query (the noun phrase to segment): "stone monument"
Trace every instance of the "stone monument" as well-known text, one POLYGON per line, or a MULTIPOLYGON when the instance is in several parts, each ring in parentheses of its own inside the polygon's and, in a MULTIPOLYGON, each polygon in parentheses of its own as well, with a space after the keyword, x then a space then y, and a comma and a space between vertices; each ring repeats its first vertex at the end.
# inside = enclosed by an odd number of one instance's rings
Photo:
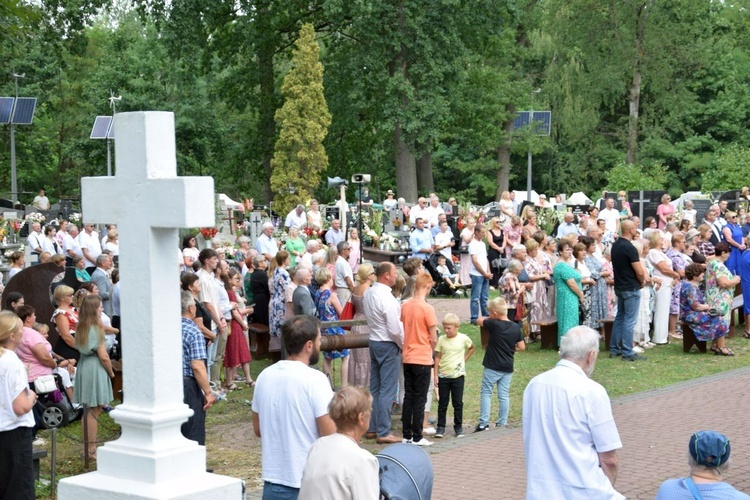
POLYGON ((64 479, 60 482, 58 499, 64 500, 101 499, 239 499, 243 495, 240 479, 206 473, 206 448, 182 437, 180 427, 192 412, 183 402, 181 363, 181 333, 177 249, 179 228, 214 225, 214 185, 211 177, 176 177, 174 117, 170 112, 119 113, 115 125, 116 176, 82 179, 82 206, 86 223, 117 223, 120 236, 121 302, 123 330, 129 334, 123 350, 123 367, 125 402, 109 414, 122 428, 122 436, 98 449, 97 471, 64 479))

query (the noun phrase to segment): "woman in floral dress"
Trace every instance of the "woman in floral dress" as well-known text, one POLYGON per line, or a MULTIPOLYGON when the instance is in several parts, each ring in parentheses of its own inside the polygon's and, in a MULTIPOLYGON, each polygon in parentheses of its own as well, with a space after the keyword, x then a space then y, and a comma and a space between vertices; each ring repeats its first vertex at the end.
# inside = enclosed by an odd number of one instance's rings
POLYGON ((720 242, 714 248, 717 259, 711 259, 707 261, 705 274, 706 282, 706 303, 710 306, 720 311, 725 322, 729 325, 731 314, 731 304, 733 300, 735 286, 740 283, 741 279, 739 275, 733 276, 725 264, 731 255, 730 245, 725 242, 720 242))
POLYGON ((523 264, 526 271, 533 286, 533 293, 534 299, 530 304, 531 330, 533 338, 539 331, 540 327, 532 323, 540 321, 545 317, 549 315, 549 305, 547 291, 547 283, 550 278, 550 273, 548 273, 544 264, 542 264, 538 258, 540 254, 544 254, 544 252, 539 252, 539 245, 535 240, 531 239, 526 242, 527 256, 523 264))
POLYGON ((581 242, 586 246, 586 254, 584 258, 584 263, 590 272, 591 276, 595 283, 591 287, 591 303, 587 317, 587 321, 586 326, 597 330, 601 327, 599 320, 606 319, 608 315, 607 307, 608 303, 607 296, 607 286, 606 279, 610 274, 605 270, 602 261, 594 255, 597 249, 596 241, 592 238, 586 236, 581 238, 581 242))
MULTIPOLYGON (((335 291, 332 291, 333 283, 333 275, 326 268, 321 268, 316 272, 315 279, 320 286, 314 297, 318 317, 321 322, 334 321, 338 321, 343 308, 335 291)), ((344 349, 340 351, 326 351, 323 353, 324 357, 324 372, 332 383, 331 368, 334 359, 342 359, 341 378, 341 386, 345 388, 348 384, 348 369, 350 349, 344 349)), ((328 327, 321 330, 321 334, 326 336, 335 335, 345 335, 346 332, 340 327, 328 327)))
POLYGON ((272 296, 269 305, 269 329, 271 338, 270 349, 275 350, 271 346, 280 348, 280 344, 281 326, 285 320, 286 315, 285 300, 285 291, 291 282, 290 277, 286 269, 290 263, 289 253, 284 249, 278 252, 274 258, 276 265, 272 275, 272 285, 271 290, 272 296))
POLYGON ((511 258, 511 253, 513 246, 521 244, 521 239, 523 228, 521 217, 513 216, 511 219, 510 224, 507 224, 503 229, 506 238, 505 249, 507 258, 511 258))
POLYGON ((680 306, 682 318, 689 326, 699 341, 712 341, 711 349, 716 355, 733 356, 734 352, 725 346, 724 339, 728 332, 728 325, 722 316, 711 316, 706 312, 712 307, 705 303, 704 297, 700 290, 699 286, 703 279, 704 274, 701 264, 689 264, 685 269, 686 280, 680 281, 680 306))
POLYGON ((547 284, 547 292, 548 314, 551 316, 555 316, 556 300, 556 290, 552 278, 553 270, 558 260, 556 253, 556 247, 557 243, 553 237, 549 236, 546 239, 543 251, 538 252, 538 257, 544 267, 544 271, 551 276, 547 284))
MULTIPOLYGON (((667 258, 671 261, 673 270, 679 275, 679 279, 683 280, 685 276, 685 267, 692 263, 689 257, 682 252, 685 250, 685 236, 681 233, 677 232, 672 237, 671 247, 667 250, 666 254, 667 258)), ((669 314, 669 335, 678 338, 682 337, 676 333, 676 327, 680 311, 680 292, 681 288, 677 282, 673 285, 669 314)))

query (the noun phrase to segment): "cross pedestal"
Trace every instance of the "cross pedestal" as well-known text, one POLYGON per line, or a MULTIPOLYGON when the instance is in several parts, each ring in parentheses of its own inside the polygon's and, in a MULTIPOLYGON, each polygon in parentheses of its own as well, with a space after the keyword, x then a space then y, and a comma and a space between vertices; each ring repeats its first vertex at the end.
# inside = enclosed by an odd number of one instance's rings
POLYGON ((179 227, 213 226, 214 222, 214 196, 213 179, 209 177, 176 177, 174 114, 167 112, 119 113, 116 122, 116 176, 82 179, 82 208, 86 223, 117 223, 121 240, 120 255, 122 324, 129 338, 124 344, 122 363, 125 402, 109 414, 122 428, 122 437, 99 448, 97 471, 64 479, 59 484, 59 500, 78 500, 91 498, 166 499, 240 499, 242 487, 240 479, 206 473, 206 448, 182 437, 180 428, 192 412, 183 402, 181 355, 182 351, 177 251, 179 227))

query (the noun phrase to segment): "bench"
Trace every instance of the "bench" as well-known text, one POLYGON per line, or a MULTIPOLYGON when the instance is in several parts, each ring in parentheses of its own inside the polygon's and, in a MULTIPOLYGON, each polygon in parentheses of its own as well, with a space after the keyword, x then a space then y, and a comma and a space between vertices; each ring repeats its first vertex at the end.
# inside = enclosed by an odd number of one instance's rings
POLYGON ((362 247, 362 254, 364 258, 375 263, 386 262, 390 262, 398 266, 400 258, 406 259, 409 255, 410 251, 391 251, 370 247, 362 247))
POLYGON ((705 354, 707 352, 707 348, 706 341, 699 341, 696 337, 689 324, 681 321, 683 340, 683 352, 688 353, 694 345, 696 346, 700 352, 705 354))
POLYGON ((609 350, 611 340, 614 318, 609 317, 607 318, 598 320, 598 322, 601 326, 600 327, 600 333, 604 336, 605 350, 609 350))
POLYGON ((543 349, 554 348, 555 350, 559 349, 558 342, 558 336, 557 319, 552 317, 547 318, 543 318, 531 324, 540 327, 540 348, 543 349))
POLYGON ((34 447, 32 451, 32 455, 34 472, 34 476, 37 481, 40 479, 40 460, 48 455, 47 451, 41 448, 34 447))
POLYGON ((248 329, 250 336, 250 349, 255 355, 255 357, 260 357, 268 355, 269 351, 270 333, 269 326, 259 323, 251 323, 248 325, 248 329))

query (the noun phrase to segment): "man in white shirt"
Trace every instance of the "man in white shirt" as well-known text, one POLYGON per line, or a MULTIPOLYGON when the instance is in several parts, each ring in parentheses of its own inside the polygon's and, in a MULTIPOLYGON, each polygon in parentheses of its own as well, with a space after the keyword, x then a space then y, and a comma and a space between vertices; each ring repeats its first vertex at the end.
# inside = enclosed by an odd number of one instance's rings
POLYGON ((288 357, 264 369, 257 378, 252 401, 252 417, 254 434, 261 439, 262 460, 263 498, 296 498, 301 484, 303 470, 308 453, 317 438, 336 433, 336 427, 328 413, 328 407, 333 395, 329 382, 323 372, 309 368, 320 360, 320 336, 319 321, 313 317, 301 315, 289 319, 282 326, 282 337, 288 357))
POLYGON ((214 363, 218 346, 217 339, 217 334, 226 328, 226 322, 223 317, 220 307, 218 293, 214 277, 214 273, 219 263, 219 258, 217 252, 211 248, 202 249, 199 255, 199 261, 202 268, 195 274, 199 277, 200 289, 198 297, 200 301, 211 316, 212 323, 211 328, 213 336, 211 343, 207 348, 207 363, 209 371, 214 363))
POLYGON ((399 274, 395 265, 389 262, 381 262, 376 269, 377 282, 364 293, 363 307, 370 331, 370 341, 369 345, 371 362, 370 391, 373 397, 373 408, 366 438, 376 438, 379 444, 396 443, 402 441, 391 432, 391 406, 397 392, 404 336, 403 326, 400 320, 402 307, 390 291, 395 284, 399 274))
POLYGON ((69 224, 67 227, 67 231, 63 236, 63 251, 66 257, 66 266, 69 267, 73 266, 72 259, 78 256, 83 256, 81 247, 78 241, 77 236, 79 235, 78 228, 75 224, 69 224))
POLYGON ((37 196, 33 199, 32 205, 40 210, 44 210, 45 211, 50 210, 50 203, 48 198, 46 197, 44 189, 40 189, 37 196))
POLYGON ((617 450, 622 446, 612 413, 610 400, 604 387, 590 379, 597 360, 599 349, 599 333, 585 326, 571 328, 560 340, 560 360, 554 368, 533 378, 524 391, 523 404, 523 431, 527 473, 527 498, 550 500, 586 500, 594 498, 625 499, 614 488, 618 470, 617 450))
POLYGON ((336 292, 342 305, 348 301, 354 288, 353 275, 352 269, 348 261, 350 255, 351 247, 348 241, 343 241, 338 243, 337 247, 338 255, 335 265, 335 270, 334 283, 336 287, 336 292))
POLYGON ((304 211, 305 207, 301 203, 286 216, 285 222, 285 226, 288 230, 293 227, 300 229, 306 222, 306 216, 304 211))
POLYGON ((426 219, 427 217, 427 222, 430 228, 437 226, 439 222, 440 216, 445 214, 444 210, 439 204, 439 198, 437 196, 430 198, 430 204, 427 210, 426 219))
POLYGON ((409 221, 412 226, 415 224, 417 218, 422 218, 424 219, 427 215, 427 200, 423 197, 419 197, 417 205, 410 208, 409 215, 409 221))
POLYGON ((605 201, 606 208, 599 211, 598 219, 602 219, 605 220, 607 232, 608 231, 613 234, 618 234, 620 225, 620 213, 614 208, 615 204, 615 200, 612 198, 607 198, 606 203, 605 201))
POLYGON ((84 231, 80 233, 78 238, 83 257, 85 258, 87 267, 95 266, 97 257, 102 253, 101 242, 100 244, 99 236, 96 231, 94 231, 92 224, 84 224, 84 231))
POLYGON ((455 245, 454 236, 445 219, 444 219, 439 222, 438 231, 434 238, 435 250, 450 260, 452 258, 451 253, 451 248, 455 245))
POLYGON ((41 223, 37 222, 31 222, 31 230, 27 238, 27 243, 31 251, 31 255, 32 265, 39 263, 39 256, 42 252, 42 241, 44 237, 41 232, 41 223))
POLYGON ((468 250, 471 260, 472 266, 469 272, 472 285, 470 303, 470 320, 471 324, 475 324, 478 318, 481 308, 481 317, 488 317, 487 303, 489 295, 489 281, 492 276, 489 266, 486 247, 484 240, 486 230, 482 224, 476 224, 474 231, 474 237, 468 246, 468 250))
POLYGON ((265 222, 262 226, 262 234, 256 239, 256 250, 265 257, 269 263, 275 256, 278 251, 278 245, 275 239, 272 237, 274 229, 272 222, 265 222))

